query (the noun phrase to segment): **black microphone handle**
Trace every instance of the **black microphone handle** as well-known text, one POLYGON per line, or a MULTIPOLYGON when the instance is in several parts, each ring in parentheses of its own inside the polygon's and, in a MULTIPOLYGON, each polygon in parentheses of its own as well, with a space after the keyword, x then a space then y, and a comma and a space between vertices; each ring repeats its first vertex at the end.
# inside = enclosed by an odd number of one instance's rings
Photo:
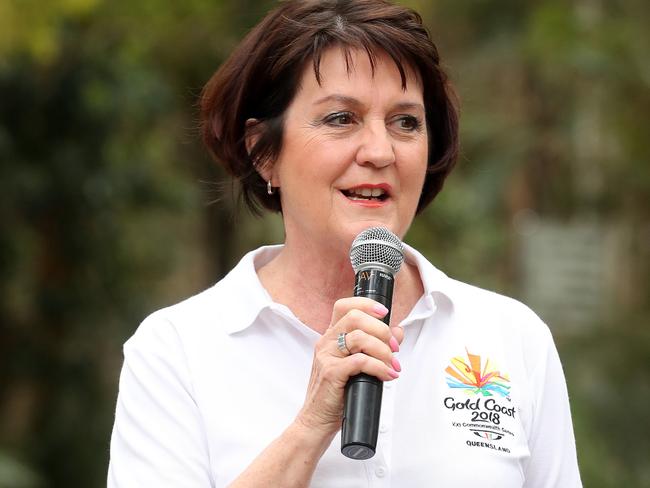
MULTIPOLYGON (((344 412, 341 435, 341 452, 348 458, 360 460, 369 459, 375 454, 378 435, 383 387, 383 382, 375 377, 363 373, 351 377, 346 384, 345 391, 344 412)), ((354 296, 361 296, 373 299, 390 310, 382 320, 389 325, 394 280, 392 275, 379 268, 364 269, 357 273, 355 283, 354 296)))

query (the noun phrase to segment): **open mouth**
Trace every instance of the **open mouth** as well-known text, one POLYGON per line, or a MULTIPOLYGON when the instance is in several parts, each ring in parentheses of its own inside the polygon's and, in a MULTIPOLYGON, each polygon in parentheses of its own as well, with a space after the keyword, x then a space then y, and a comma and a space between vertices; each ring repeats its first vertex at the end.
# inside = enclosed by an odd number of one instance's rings
POLYGON ((384 201, 390 197, 387 191, 381 188, 358 187, 346 190, 341 190, 344 195, 349 199, 353 200, 372 201, 384 201))

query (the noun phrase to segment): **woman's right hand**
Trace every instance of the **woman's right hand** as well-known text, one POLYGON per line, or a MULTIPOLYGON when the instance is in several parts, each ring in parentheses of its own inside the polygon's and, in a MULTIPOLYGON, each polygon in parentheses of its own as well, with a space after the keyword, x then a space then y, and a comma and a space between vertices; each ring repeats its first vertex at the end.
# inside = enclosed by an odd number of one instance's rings
POLYGON ((310 379, 307 390, 305 402, 297 418, 297 422, 311 431, 315 430, 325 436, 333 436, 341 428, 345 387, 349 378, 360 373, 365 373, 376 377, 383 381, 392 381, 398 377, 401 366, 392 353, 399 351, 399 345, 404 337, 402 327, 388 327, 381 319, 389 312, 385 307, 372 299, 361 297, 342 298, 335 303, 329 327, 316 344, 314 354, 310 379), (349 353, 338 348, 338 338, 340 333, 346 333, 345 342, 349 353))

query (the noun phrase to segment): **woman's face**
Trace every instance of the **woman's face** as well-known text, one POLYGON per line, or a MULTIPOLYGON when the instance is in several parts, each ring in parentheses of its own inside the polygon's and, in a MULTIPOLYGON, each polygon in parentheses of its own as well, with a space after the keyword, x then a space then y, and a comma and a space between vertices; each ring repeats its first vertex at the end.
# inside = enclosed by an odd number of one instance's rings
POLYGON ((336 47, 325 52, 320 64, 321 84, 317 82, 310 62, 304 72, 299 89, 285 115, 283 145, 280 155, 270 171, 273 185, 279 187, 287 242, 296 241, 318 246, 337 244, 348 246, 359 232, 371 226, 384 226, 402 238, 410 226, 417 207, 427 168, 428 142, 422 88, 415 73, 407 70, 407 88, 403 90, 400 74, 392 59, 384 53, 378 54, 374 74, 366 51, 352 51, 351 70, 347 69, 343 52, 336 47))

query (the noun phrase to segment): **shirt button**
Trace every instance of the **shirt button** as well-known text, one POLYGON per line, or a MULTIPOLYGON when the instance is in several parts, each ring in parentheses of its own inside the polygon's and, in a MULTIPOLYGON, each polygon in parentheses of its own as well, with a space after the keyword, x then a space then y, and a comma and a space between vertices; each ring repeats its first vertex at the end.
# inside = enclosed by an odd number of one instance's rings
POLYGON ((384 385, 384 387, 388 389, 392 388, 392 382, 385 382, 384 385))
POLYGON ((380 429, 379 428, 380 433, 386 433, 389 429, 387 425, 385 424, 381 424, 380 429))
POLYGON ((378 467, 375 471, 376 476, 382 478, 380 477, 384 477, 386 474, 386 469, 383 467, 378 467))

